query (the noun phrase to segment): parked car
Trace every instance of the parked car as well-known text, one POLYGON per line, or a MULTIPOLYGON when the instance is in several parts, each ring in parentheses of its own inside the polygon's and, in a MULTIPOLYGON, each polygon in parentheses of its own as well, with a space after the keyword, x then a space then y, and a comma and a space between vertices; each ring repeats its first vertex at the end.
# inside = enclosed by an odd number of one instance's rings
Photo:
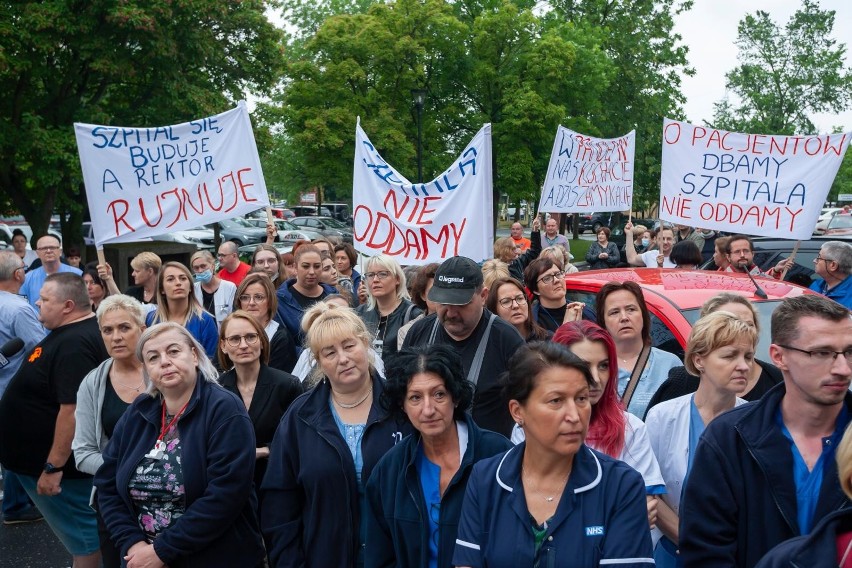
MULTIPOLYGON (((31 227, 28 224, 19 222, 4 222, 0 224, 0 242, 4 242, 8 248, 12 247, 13 230, 20 229, 24 234, 27 240, 28 248, 31 248, 30 245, 33 234, 31 227)), ((62 235, 57 229, 49 228, 47 233, 54 236, 62 242, 62 235)))
MULTIPOLYGON (((209 250, 215 248, 213 229, 201 226, 193 229, 175 231, 151 237, 141 237, 135 240, 139 242, 162 241, 194 245, 200 250, 209 250)), ((94 246, 95 242, 93 230, 91 222, 84 222, 82 225, 82 230, 85 246, 94 246)))
POLYGON ((220 234, 222 241, 233 241, 238 247, 250 244, 258 244, 266 241, 266 237, 265 222, 262 228, 256 227, 246 220, 242 218, 235 218, 219 222, 220 234))
POLYGON ((852 236, 852 214, 836 213, 826 227, 825 236, 833 238, 839 236, 852 236))
POLYGON ((350 228, 333 218, 320 216, 318 217, 296 217, 290 222, 298 227, 316 231, 325 236, 331 236, 338 237, 349 243, 353 243, 353 234, 350 228))
POLYGON ((594 235, 603 227, 607 227, 611 228, 618 224, 626 222, 628 216, 621 212, 599 212, 590 214, 580 214, 576 216, 579 220, 579 230, 581 234, 587 231, 591 231, 594 235))
POLYGON ((758 311, 761 331, 756 356, 763 360, 769 360, 768 351, 770 340, 770 319, 773 311, 783 299, 813 292, 801 286, 764 277, 755 277, 756 281, 767 294, 767 299, 761 299, 755 293, 755 286, 745 274, 707 271, 646 268, 617 268, 605 270, 594 270, 566 275, 567 300, 583 302, 594 311, 596 294, 605 283, 612 281, 634 281, 642 288, 645 301, 651 314, 651 333, 652 345, 675 354, 682 358, 692 325, 697 321, 701 305, 710 298, 721 292, 732 292, 747 297, 758 311))
MULTIPOLYGON (((275 223, 278 234, 277 233, 276 242, 285 242, 292 243, 301 240, 313 240, 322 236, 322 234, 316 231, 302 228, 297 226, 290 222, 282 219, 276 219, 275 223)), ((266 228, 266 217, 262 219, 248 219, 248 222, 258 227, 266 228)))
MULTIPOLYGON (((300 205, 298 206, 292 206, 291 208, 294 213, 296 217, 309 216, 318 216, 318 211, 316 206, 300 205)), ((319 213, 321 216, 325 216, 332 217, 331 212, 326 206, 322 206, 319 213)))
POLYGON ((330 216, 347 225, 351 225, 352 214, 351 214, 349 205, 345 203, 325 202, 322 206, 330 211, 330 216))
MULTIPOLYGON (((814 279, 814 260, 818 254, 821 247, 826 241, 837 240, 852 243, 852 236, 836 235, 823 235, 821 236, 814 236, 809 240, 799 242, 799 248, 794 260, 795 264, 788 272, 784 280, 808 287, 814 279)), ((796 241, 766 237, 754 237, 752 240, 755 252, 754 259, 755 264, 765 271, 774 266, 781 260, 789 257, 796 244, 796 241)), ((713 270, 717 268, 712 258, 699 268, 707 270, 713 270)))
MULTIPOLYGON (((243 262, 250 263, 252 257, 258 245, 245 245, 238 248, 238 255, 243 262)), ((292 251, 292 243, 285 243, 275 242, 273 245, 280 254, 284 254, 292 251)))
POLYGON ((823 208, 818 219, 813 232, 814 235, 819 235, 824 234, 829 223, 836 214, 843 210, 840 208, 823 208))

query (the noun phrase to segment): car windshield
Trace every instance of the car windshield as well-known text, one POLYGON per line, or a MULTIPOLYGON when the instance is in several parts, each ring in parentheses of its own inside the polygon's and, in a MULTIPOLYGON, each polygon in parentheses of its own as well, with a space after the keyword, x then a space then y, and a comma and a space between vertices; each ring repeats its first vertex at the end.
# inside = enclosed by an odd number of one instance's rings
POLYGON ((247 228, 255 228, 253 225, 244 219, 240 218, 235 218, 233 219, 221 221, 221 226, 228 228, 238 227, 247 228))
POLYGON ((348 227, 335 219, 331 218, 324 218, 322 222, 333 228, 340 229, 348 229, 348 227))
POLYGON ((837 213, 832 219, 827 228, 829 229, 848 228, 852 228, 852 214, 841 214, 837 213))
POLYGON ((276 223, 280 231, 281 230, 285 230, 289 231, 298 230, 298 227, 292 223, 288 221, 282 220, 277 220, 276 223))
MULTIPOLYGON (((755 353, 756 358, 766 362, 771 362, 769 355, 769 346, 771 342, 770 325, 771 317, 772 313, 782 300, 769 300, 760 302, 753 302, 752 305, 757 309, 760 326, 760 333, 757 347, 755 353)), ((693 325, 700 318, 700 309, 686 309, 681 311, 685 318, 693 325)))

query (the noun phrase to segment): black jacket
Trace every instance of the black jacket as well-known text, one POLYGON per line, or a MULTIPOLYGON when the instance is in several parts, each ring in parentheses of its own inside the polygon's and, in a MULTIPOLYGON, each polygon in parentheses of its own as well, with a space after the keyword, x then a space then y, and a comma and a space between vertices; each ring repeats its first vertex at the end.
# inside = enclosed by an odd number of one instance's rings
POLYGON ((530 239, 530 246, 527 250, 512 261, 508 265, 510 275, 521 283, 524 284, 524 271, 531 262, 539 257, 542 249, 541 244, 540 231, 532 231, 530 239))
MULTIPOLYGON (((771 548, 788 539, 799 536, 796 489, 793 477, 793 458, 789 442, 776 423, 776 414, 786 391, 782 383, 769 391, 758 401, 740 406, 718 417, 707 427, 698 444, 693 466, 687 479, 680 509, 680 557, 685 566, 736 566, 740 568, 752 568, 771 548)), ((822 484, 813 519, 814 524, 830 513, 849 506, 849 501, 840 488, 836 461, 832 459, 824 464, 822 484)), ((852 393, 847 393, 845 401, 847 409, 852 408, 852 393)))
POLYGON ((784 542, 774 548, 757 564, 757 568, 838 568, 836 542, 838 535, 852 531, 852 508, 846 508, 835 512, 823 518, 821 522, 815 526, 809 535, 794 538, 784 542))
MULTIPOLYGON (((367 485, 367 509, 364 516, 367 528, 365 568, 429 568, 429 515, 417 470, 416 461, 421 438, 419 433, 414 433, 387 453, 375 468, 367 485)), ((441 498, 439 530, 439 552, 437 564, 439 568, 451 568, 461 508, 468 479, 474 463, 506 451, 513 446, 503 435, 480 429, 467 414, 464 418, 468 428, 468 444, 459 468, 441 498)))
MULTIPOLYGON (((326 378, 312 390, 299 397, 290 407, 279 425, 270 448, 269 464, 261 488, 261 521, 271 567, 349 568, 354 566, 361 547, 360 536, 361 512, 355 466, 351 453, 336 424, 329 405, 330 387, 326 378)), ((366 481, 381 457, 412 430, 411 425, 390 418, 378 403, 383 389, 382 379, 373 375, 373 401, 361 443, 363 458, 362 479, 366 481)))
MULTIPOLYGON (((257 448, 269 446, 273 440, 274 434, 283 416, 287 409, 297 397, 303 393, 304 388, 299 379, 292 375, 271 367, 261 364, 254 393, 248 411, 254 429, 257 448)), ((220 376, 219 380, 223 387, 241 398, 237 383, 236 371, 233 369, 220 376)), ((259 490, 269 459, 261 459, 256 461, 254 478, 255 482, 255 489, 259 490)))
MULTIPOLYGON (((408 300, 403 299, 394 311, 389 315, 382 340, 382 348, 376 350, 381 352, 383 361, 388 354, 397 353, 399 329, 423 313, 421 309, 408 300)), ((377 305, 368 310, 368 304, 362 304, 355 310, 364 322, 373 337, 377 337, 377 332, 380 318, 377 305)))

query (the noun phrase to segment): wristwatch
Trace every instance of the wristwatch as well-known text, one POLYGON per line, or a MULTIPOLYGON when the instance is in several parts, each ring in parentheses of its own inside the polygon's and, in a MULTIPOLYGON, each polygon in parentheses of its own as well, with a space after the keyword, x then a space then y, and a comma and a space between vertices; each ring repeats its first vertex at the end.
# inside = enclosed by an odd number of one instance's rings
POLYGON ((58 467, 49 462, 48 462, 43 466, 43 471, 48 474, 58 473, 62 471, 62 467, 58 467))

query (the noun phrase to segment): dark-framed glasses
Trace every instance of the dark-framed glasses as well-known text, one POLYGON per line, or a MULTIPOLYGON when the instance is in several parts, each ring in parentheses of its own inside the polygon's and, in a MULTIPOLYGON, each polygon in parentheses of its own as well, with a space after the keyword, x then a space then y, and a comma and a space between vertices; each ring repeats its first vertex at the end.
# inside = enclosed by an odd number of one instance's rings
POLYGON ((783 345, 779 344, 778 346, 782 348, 799 352, 808 355, 813 362, 821 365, 831 364, 835 361, 838 355, 843 355, 849 365, 852 365, 852 347, 849 347, 842 351, 835 351, 827 349, 806 350, 791 346, 783 345))
POLYGON ((259 340, 259 336, 256 332, 243 335, 235 335, 224 338, 228 345, 232 347, 238 347, 244 339, 247 345, 253 345, 259 340))
POLYGON ((526 305, 527 301, 523 294, 519 294, 513 297, 504 298, 499 301, 500 306, 504 308, 510 308, 514 302, 519 306, 526 305))

